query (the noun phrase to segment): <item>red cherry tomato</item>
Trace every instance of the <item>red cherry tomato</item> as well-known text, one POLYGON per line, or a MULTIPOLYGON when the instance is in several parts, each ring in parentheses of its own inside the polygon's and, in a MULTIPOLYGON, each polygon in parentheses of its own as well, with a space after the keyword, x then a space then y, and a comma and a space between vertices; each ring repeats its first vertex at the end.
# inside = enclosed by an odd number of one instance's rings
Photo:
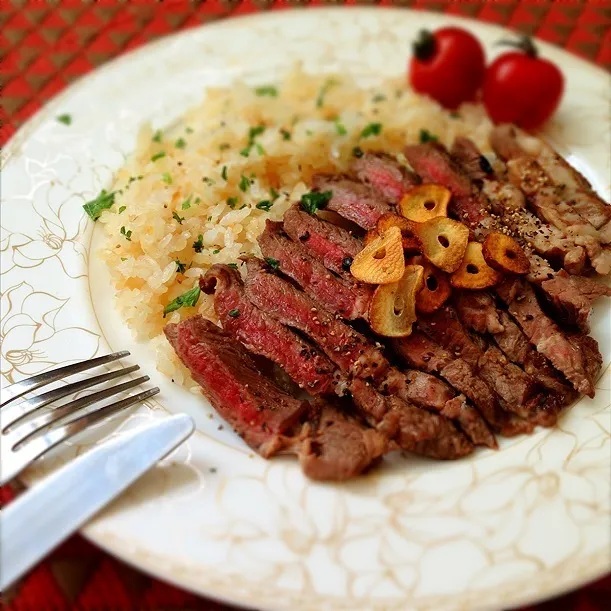
POLYGON ((528 38, 516 44, 522 51, 511 51, 500 56, 487 68, 483 89, 483 102, 491 119, 497 123, 513 123, 525 129, 535 129, 552 116, 558 106, 564 89, 564 78, 559 68, 550 61, 538 57, 536 49, 528 38))
POLYGON ((464 102, 473 100, 483 81, 485 69, 485 59, 483 47, 477 39, 466 30, 456 27, 445 27, 434 32, 422 31, 419 38, 413 46, 414 54, 410 61, 409 72, 410 83, 417 92, 427 94, 449 109, 454 109, 464 102))

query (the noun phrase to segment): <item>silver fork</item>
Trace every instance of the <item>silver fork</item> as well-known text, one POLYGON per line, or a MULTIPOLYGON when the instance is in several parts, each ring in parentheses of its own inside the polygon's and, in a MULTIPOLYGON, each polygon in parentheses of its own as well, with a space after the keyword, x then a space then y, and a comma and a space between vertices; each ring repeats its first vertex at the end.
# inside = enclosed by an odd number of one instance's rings
POLYGON ((122 351, 66 366, 25 379, 2 389, 2 401, 0 405, 0 486, 14 478, 35 460, 59 444, 108 416, 151 397, 159 392, 159 388, 155 387, 84 413, 80 410, 146 382, 150 379, 145 375, 74 400, 37 415, 39 410, 59 400, 96 385, 128 375, 140 368, 136 365, 116 370, 68 384, 29 398, 22 398, 25 394, 83 371, 121 359, 129 355, 129 351, 122 351), (58 426, 51 426, 56 422, 72 415, 77 416, 58 426))

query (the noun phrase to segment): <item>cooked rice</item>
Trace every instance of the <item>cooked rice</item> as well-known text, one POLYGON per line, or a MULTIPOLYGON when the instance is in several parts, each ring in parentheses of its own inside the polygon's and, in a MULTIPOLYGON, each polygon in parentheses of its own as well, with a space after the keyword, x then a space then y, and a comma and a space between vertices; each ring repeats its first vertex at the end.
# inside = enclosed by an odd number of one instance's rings
POLYGON ((405 144, 418 142, 423 129, 449 146, 457 135, 468 135, 485 153, 490 151, 487 137, 491 125, 480 105, 464 105, 458 114, 446 112, 438 104, 407 89, 404 78, 382 82, 374 87, 360 87, 352 78, 338 75, 309 75, 296 67, 278 84, 253 88, 243 83, 208 90, 202 105, 187 111, 180 126, 163 133, 153 133, 150 126, 142 129, 133 155, 118 173, 113 188, 117 192, 113 208, 103 213, 100 219, 107 236, 101 255, 107 264, 117 293, 116 304, 137 340, 151 340, 158 356, 158 368, 178 383, 193 386, 186 369, 178 361, 162 333, 163 325, 199 313, 214 320, 213 297, 201 294, 196 307, 184 307, 163 318, 164 306, 196 285, 200 276, 214 263, 237 263, 241 254, 261 255, 256 241, 267 219, 280 220, 290 205, 302 197, 313 173, 346 171, 357 145, 364 151, 385 151, 399 155, 405 144), (363 129, 371 123, 381 123, 380 134, 362 137, 363 129), (249 130, 263 125, 266 129, 249 141, 249 130), (202 252, 196 252, 193 245, 202 235, 202 252))

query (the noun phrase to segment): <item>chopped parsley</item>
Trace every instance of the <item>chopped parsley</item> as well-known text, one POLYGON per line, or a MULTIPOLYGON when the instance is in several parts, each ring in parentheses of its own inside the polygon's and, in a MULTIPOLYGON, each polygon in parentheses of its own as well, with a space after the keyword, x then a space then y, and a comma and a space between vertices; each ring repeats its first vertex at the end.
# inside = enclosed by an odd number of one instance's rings
POLYGON ((188 126, 185 127, 185 132, 189 134, 190 134, 194 132, 194 129, 192 127, 188 126))
POLYGON ((223 151, 226 150, 230 149, 230 144, 226 143, 221 143, 219 146, 219 150, 223 151))
POLYGON ((307 136, 312 136, 314 132, 312 130, 308 129, 306 129, 305 132, 307 136))
POLYGON ((121 206, 118 210, 118 214, 119 214, 123 213, 126 209, 126 206, 121 206))
POLYGON ((200 288, 196 286, 192 289, 182 294, 172 301, 164 308, 163 314, 164 318, 167 314, 184 307, 192 307, 196 305, 200 295, 200 288))
POLYGON ((213 254, 217 254, 220 253, 220 249, 214 249, 213 252, 213 254))
POLYGON ((166 156, 166 153, 162 151, 157 153, 151 157, 151 161, 154 162, 166 156))
POLYGON ((151 140, 157 143, 160 143, 162 139, 162 131, 160 130, 156 130, 151 140))
POLYGON ((272 199, 273 203, 274 202, 279 198, 280 194, 278 191, 276 191, 273 187, 271 188, 270 189, 270 195, 272 199))
POLYGON ((235 318, 239 317, 240 314, 238 309, 233 309, 229 311, 228 314, 230 317, 235 318))
POLYGON ((232 196, 227 199, 227 204, 233 209, 237 204, 239 200, 238 197, 232 196))
POLYGON ((130 176, 129 180, 128 181, 128 185, 136 181, 142 180, 143 179, 143 175, 139 175, 137 176, 130 176))
POLYGON ((250 179, 243 175, 241 175, 240 181, 238 187, 239 185, 239 189, 243 192, 246 192, 249 188, 251 183, 250 179))
POLYGON ((345 126, 338 120, 340 119, 336 119, 334 123, 335 123, 335 127, 338 134, 338 135, 343 136, 347 134, 347 130, 345 126))
POLYGON ((184 217, 180 217, 175 210, 172 215, 173 218, 180 224, 182 224, 184 220, 184 217))
POLYGON ((186 148, 186 141, 181 137, 177 139, 174 144, 175 148, 182 149, 186 148))
POLYGON ((356 146, 352 149, 352 155, 357 158, 359 158, 363 157, 364 153, 363 151, 360 147, 356 146))
POLYGON ((222 169, 221 174, 221 178, 222 176, 223 180, 227 181, 228 177, 227 172, 227 166, 223 166, 222 169))
POLYGON ((203 241, 203 235, 199 234, 197 240, 193 242, 192 246, 196 253, 201 253, 203 249, 204 246, 203 241))
POLYGON ((121 261, 125 261, 128 259, 125 257, 121 257, 121 261))
POLYGON ((262 146, 254 141, 255 139, 265 131, 266 127, 261 125, 259 126, 249 128, 248 139, 248 145, 239 153, 243 156, 248 157, 253 147, 255 146, 260 155, 265 153, 265 152, 262 146))
POLYGON ((325 97, 330 89, 334 86, 339 84, 338 79, 330 78, 325 81, 320 90, 316 100, 316 107, 319 108, 323 107, 325 97))
POLYGON ((375 136, 380 134, 382 130, 382 123, 370 123, 361 131, 360 138, 366 138, 370 136, 375 136))
POLYGON ((268 257, 265 257, 265 260, 270 267, 276 271, 279 267, 279 260, 268 257))
POLYGON ((315 214, 316 210, 325 208, 331 199, 333 195, 331 191, 327 191, 323 192, 311 192, 303 195, 300 201, 301 208, 310 214, 315 214))
POLYGON ((283 140, 287 141, 291 140, 291 133, 287 130, 283 128, 282 127, 279 131, 282 136, 283 140))
POLYGON ((123 235, 127 241, 131 241, 132 230, 126 230, 125 226, 122 226, 120 230, 121 235, 123 235))
POLYGON ((185 200, 184 200, 181 206, 181 209, 184 210, 191 208, 191 201, 193 197, 193 194, 192 194, 185 200))
POLYGON ((117 192, 107 192, 106 190, 102 190, 96 198, 84 204, 83 208, 92 220, 95 221, 99 218, 103 210, 110 209, 114 203, 115 193, 117 192))
POLYGON ((421 129, 419 135, 419 136, 420 143, 435 142, 439 141, 438 140, 438 136, 429 132, 429 131, 425 129, 421 129))
POLYGON ((166 184, 171 185, 173 181, 171 176, 168 172, 164 172, 162 175, 162 179, 166 184))
POLYGON ((56 120, 61 123, 68 126, 71 125, 72 121, 72 116, 69 114, 62 114, 58 116, 57 115, 56 120))
POLYGON ((460 113, 453 111, 454 112, 450 112, 450 117, 456 119, 460 119, 461 117, 460 113))
POLYGON ((177 273, 179 273, 183 274, 185 272, 187 265, 181 262, 177 259, 175 262, 177 267, 177 273))
POLYGON ((215 181, 212 179, 206 176, 202 177, 202 182, 211 186, 215 184, 215 181))
POLYGON ((255 94, 260 97, 265 96, 274 97, 278 97, 278 91, 276 87, 271 85, 267 85, 265 86, 255 87, 255 94))
POLYGON ((238 265, 235 263, 229 263, 228 266, 233 268, 236 269, 238 268, 238 265))
POLYGON ((372 99, 373 102, 376 103, 381 102, 386 100, 386 96, 383 94, 376 94, 372 99))
POLYGON ((273 206, 273 202, 269 200, 263 200, 259 202, 258 202, 255 207, 260 210, 269 211, 272 206, 273 206))

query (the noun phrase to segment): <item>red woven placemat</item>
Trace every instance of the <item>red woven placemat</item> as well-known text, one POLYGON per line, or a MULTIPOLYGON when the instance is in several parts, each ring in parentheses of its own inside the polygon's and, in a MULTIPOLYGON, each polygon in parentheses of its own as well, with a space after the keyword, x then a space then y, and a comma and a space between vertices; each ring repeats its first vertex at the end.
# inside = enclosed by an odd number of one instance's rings
MULTIPOLYGON (((256 11, 286 9, 297 6, 352 5, 402 6, 470 17, 506 26, 557 44, 611 71, 611 0, 345 0, 0 0, 0 38, 3 50, 0 143, 4 144, 27 118, 55 94, 80 76, 122 53, 163 35, 218 19, 256 11)), ((144 575, 113 558, 76 536, 69 540, 11 590, 2 594, 2 606, 11 611, 59 611, 73 609, 86 611, 179 610, 229 611, 231 607, 202 599, 144 575)), ((571 594, 527 609, 541 611, 602 611, 611 599, 611 576, 571 594)), ((10 501, 14 493, 8 487, 0 488, 0 506, 10 501)))

